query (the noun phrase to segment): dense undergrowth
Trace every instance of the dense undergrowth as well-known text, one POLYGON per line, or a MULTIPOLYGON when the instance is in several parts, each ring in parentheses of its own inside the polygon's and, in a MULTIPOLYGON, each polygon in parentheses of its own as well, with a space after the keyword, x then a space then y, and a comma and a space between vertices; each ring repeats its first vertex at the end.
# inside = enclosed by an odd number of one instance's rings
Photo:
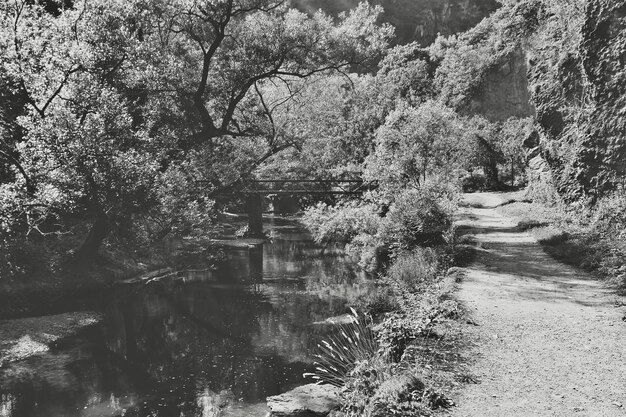
POLYGON ((498 209, 504 214, 518 219, 518 227, 531 233, 550 255, 563 262, 598 274, 621 292, 626 292, 626 191, 623 187, 600 199, 593 207, 584 203, 566 204, 550 199, 535 200, 534 202, 513 202, 498 209))
POLYGON ((452 405, 441 390, 448 384, 425 367, 423 355, 417 360, 415 353, 435 339, 437 326, 458 314, 458 305, 450 296, 458 276, 453 267, 463 253, 455 238, 452 217, 459 195, 452 187, 443 192, 441 188, 426 187, 403 190, 390 205, 382 204, 374 198, 366 202, 345 204, 333 207, 319 205, 307 211, 304 220, 318 242, 342 241, 363 267, 375 273, 377 277, 375 290, 357 300, 353 306, 356 310, 352 324, 339 326, 334 337, 320 345, 318 368, 313 375, 316 380, 342 387, 342 416, 431 415, 435 409, 448 407, 452 405), (360 340, 364 335, 372 339, 365 350, 360 340), (363 331, 364 319, 373 331, 363 331))

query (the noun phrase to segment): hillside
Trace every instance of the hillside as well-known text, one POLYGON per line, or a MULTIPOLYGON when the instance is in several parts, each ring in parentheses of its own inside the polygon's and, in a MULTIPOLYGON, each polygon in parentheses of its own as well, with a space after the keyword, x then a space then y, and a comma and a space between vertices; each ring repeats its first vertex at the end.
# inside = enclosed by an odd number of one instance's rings
MULTIPOLYGON (((372 3, 381 5, 384 9, 383 21, 391 23, 396 29, 396 41, 399 45, 415 41, 424 46, 431 44, 439 33, 443 35, 449 35, 468 30, 499 7, 499 3, 495 0, 374 0, 372 3)), ((292 0, 292 4, 302 10, 313 12, 320 9, 335 15, 355 7, 361 0, 292 0)))

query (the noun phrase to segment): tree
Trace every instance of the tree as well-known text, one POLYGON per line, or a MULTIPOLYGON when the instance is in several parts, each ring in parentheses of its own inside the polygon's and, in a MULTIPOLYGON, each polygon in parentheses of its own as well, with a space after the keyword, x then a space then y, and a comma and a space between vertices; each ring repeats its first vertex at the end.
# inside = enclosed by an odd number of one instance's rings
POLYGON ((516 177, 524 176, 526 165, 526 153, 523 147, 523 142, 531 134, 533 127, 533 120, 530 118, 517 119, 519 118, 510 118, 500 125, 497 133, 498 137, 498 146, 501 151, 503 156, 506 161, 506 165, 510 168, 510 181, 512 186, 515 185, 516 177))
POLYGON ((368 179, 380 181, 383 188, 392 193, 401 188, 417 188, 422 185, 429 175, 450 173, 458 165, 463 153, 463 132, 459 117, 453 110, 435 101, 429 101, 418 107, 403 106, 392 112, 388 117, 384 125, 379 128, 376 134, 376 148, 374 153, 367 158, 365 174, 368 179))
MULTIPOLYGON (((289 138, 295 144, 292 148, 274 157, 257 174, 261 176, 304 178, 320 178, 353 176, 361 170, 361 165, 373 147, 374 132, 384 119, 377 97, 377 86, 374 78, 370 75, 361 75, 353 74, 322 75, 306 80, 300 85, 294 98, 289 104, 279 107, 273 117, 282 135, 289 138)), ((282 84, 276 84, 266 93, 273 103, 279 102, 290 94, 282 84)))
POLYGON ((17 174, 12 189, 24 187, 21 206, 33 208, 27 215, 32 227, 39 231, 49 216, 85 213, 93 222, 80 253, 93 256, 112 228, 124 229, 135 215, 158 212, 173 218, 162 222, 164 234, 176 224, 175 206, 168 197, 177 190, 184 207, 212 209, 210 199, 233 187, 273 155, 293 145, 290 140, 277 134, 263 96, 264 84, 274 82, 290 87, 300 80, 329 71, 341 71, 355 65, 366 65, 378 56, 391 35, 390 28, 375 25, 381 10, 363 4, 336 22, 321 13, 311 17, 288 8, 282 1, 253 0, 81 1, 50 15, 43 7, 25 0, 13 0, 0 4, 0 67, 10 80, 15 80, 13 93, 24 98, 27 108, 21 117, 11 116, 23 134, 13 153, 0 149, 17 174))

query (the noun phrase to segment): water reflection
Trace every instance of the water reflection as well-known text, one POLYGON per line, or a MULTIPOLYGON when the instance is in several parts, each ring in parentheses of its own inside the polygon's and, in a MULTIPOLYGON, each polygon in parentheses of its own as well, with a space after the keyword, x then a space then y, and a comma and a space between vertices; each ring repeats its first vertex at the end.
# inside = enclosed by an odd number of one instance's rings
POLYGON ((55 351, 17 363, 0 370, 1 416, 264 416, 266 398, 303 383, 302 374, 312 367, 310 353, 323 335, 326 327, 312 324, 345 312, 347 301, 368 290, 367 277, 360 273, 336 249, 323 252, 289 223, 276 228, 273 242, 257 248, 231 250, 228 261, 215 271, 191 270, 180 273, 177 278, 154 282, 148 285, 120 287, 117 291, 112 304, 107 307, 103 324, 55 351))

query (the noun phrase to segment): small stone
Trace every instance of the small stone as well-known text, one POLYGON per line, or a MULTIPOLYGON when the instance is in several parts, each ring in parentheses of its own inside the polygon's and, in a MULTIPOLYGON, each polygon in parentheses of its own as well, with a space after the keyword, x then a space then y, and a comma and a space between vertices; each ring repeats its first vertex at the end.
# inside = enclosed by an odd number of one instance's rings
POLYGON ((611 403, 617 407, 621 408, 622 406, 622 404, 621 403, 617 401, 614 401, 611 403))

